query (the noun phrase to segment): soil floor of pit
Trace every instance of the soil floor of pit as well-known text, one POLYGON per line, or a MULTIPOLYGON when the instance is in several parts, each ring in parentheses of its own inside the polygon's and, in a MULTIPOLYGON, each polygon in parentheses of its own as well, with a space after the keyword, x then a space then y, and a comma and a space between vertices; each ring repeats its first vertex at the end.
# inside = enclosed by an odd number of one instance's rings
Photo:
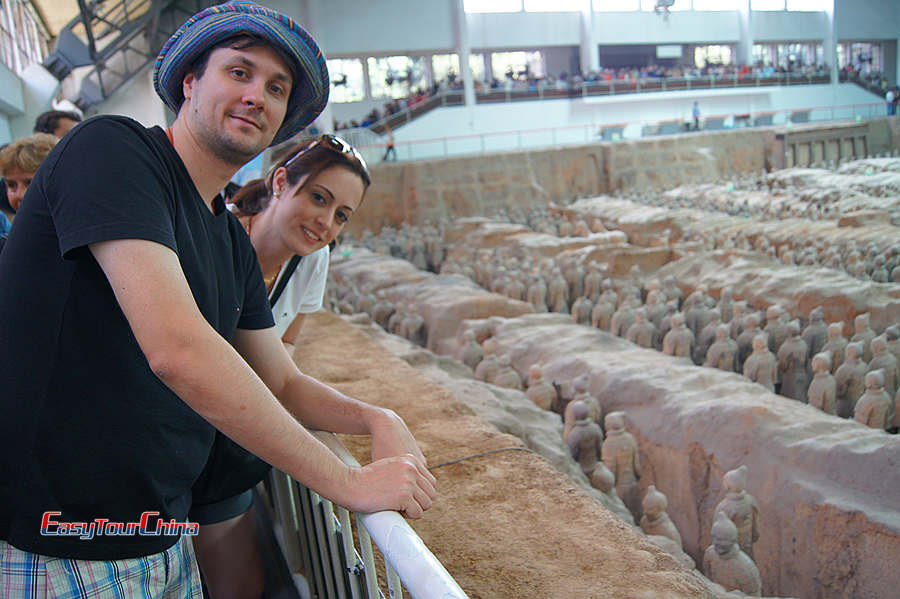
MULTIPOLYGON (((527 599, 604 597, 610 599, 711 597, 710 592, 695 573, 684 568, 558 473, 542 458, 529 452, 512 449, 434 469, 439 497, 423 519, 409 522, 442 563, 472 599, 527 599)), ((294 358, 302 371, 356 398, 392 409, 402 416, 416 437, 431 466, 493 449, 524 446, 518 438, 501 433, 444 390, 429 382, 405 362, 385 351, 364 333, 333 314, 319 313, 308 318, 294 358)), ((362 464, 370 462, 368 437, 342 436, 342 440, 362 464)))

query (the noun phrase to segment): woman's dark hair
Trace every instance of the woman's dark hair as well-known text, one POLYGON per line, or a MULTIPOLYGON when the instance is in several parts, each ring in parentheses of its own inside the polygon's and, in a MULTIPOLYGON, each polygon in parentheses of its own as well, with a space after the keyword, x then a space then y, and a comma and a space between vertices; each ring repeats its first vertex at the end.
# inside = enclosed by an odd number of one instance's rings
POLYGON ((343 166, 361 178, 364 186, 363 195, 371 182, 367 170, 353 154, 340 152, 314 140, 303 144, 296 148, 272 166, 264 179, 256 179, 245 184, 234 196, 233 202, 238 216, 248 216, 263 212, 267 207, 273 188, 273 177, 278 168, 286 167, 288 185, 292 187, 304 179, 304 186, 322 172, 332 166, 343 166))

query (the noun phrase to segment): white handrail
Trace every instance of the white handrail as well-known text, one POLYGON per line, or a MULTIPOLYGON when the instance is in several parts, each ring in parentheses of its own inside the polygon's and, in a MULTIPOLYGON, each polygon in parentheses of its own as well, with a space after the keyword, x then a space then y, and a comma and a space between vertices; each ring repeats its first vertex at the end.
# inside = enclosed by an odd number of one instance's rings
MULTIPOLYGON (((395 571, 403 585, 414 599, 462 599, 468 597, 444 567, 400 514, 394 511, 384 511, 368 514, 358 514, 357 519, 365 529, 382 552, 387 565, 395 571)), ((332 433, 315 431, 314 435, 344 462, 353 466, 359 466, 357 461, 332 433)), ((389 570, 387 578, 389 585, 394 590, 389 570)))

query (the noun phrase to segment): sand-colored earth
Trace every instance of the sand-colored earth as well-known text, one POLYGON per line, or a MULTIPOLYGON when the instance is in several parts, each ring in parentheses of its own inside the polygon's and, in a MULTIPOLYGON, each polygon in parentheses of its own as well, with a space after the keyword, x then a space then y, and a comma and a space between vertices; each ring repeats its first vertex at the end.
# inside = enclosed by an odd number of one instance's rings
MULTIPOLYGON (((540 457, 527 451, 512 450, 475 458, 434 470, 440 497, 423 519, 410 523, 471 598, 583 598, 662 599, 712 597, 704 582, 608 511, 540 457)), ((497 448, 522 447, 522 442, 484 422, 451 394, 429 382, 405 362, 389 354, 359 330, 335 316, 322 313, 308 319, 295 359, 303 371, 353 396, 397 411, 406 420, 432 465, 497 448)), ((344 437, 345 443, 363 464, 368 461, 367 438, 344 437)))

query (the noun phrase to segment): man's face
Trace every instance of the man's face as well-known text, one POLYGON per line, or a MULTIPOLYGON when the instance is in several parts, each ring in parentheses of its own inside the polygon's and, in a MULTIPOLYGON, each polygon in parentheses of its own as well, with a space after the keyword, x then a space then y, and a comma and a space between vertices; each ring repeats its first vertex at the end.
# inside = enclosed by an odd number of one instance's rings
POLYGON ((61 139, 63 137, 73 128, 79 123, 74 120, 64 117, 59 119, 57 127, 53 132, 56 137, 61 139))
POLYGON ((191 73, 185 76, 183 85, 185 102, 182 108, 188 128, 196 139, 218 158, 232 165, 241 166, 270 145, 285 116, 292 83, 289 69, 273 50, 263 45, 244 49, 218 48, 211 53, 206 70, 199 80, 191 73))

